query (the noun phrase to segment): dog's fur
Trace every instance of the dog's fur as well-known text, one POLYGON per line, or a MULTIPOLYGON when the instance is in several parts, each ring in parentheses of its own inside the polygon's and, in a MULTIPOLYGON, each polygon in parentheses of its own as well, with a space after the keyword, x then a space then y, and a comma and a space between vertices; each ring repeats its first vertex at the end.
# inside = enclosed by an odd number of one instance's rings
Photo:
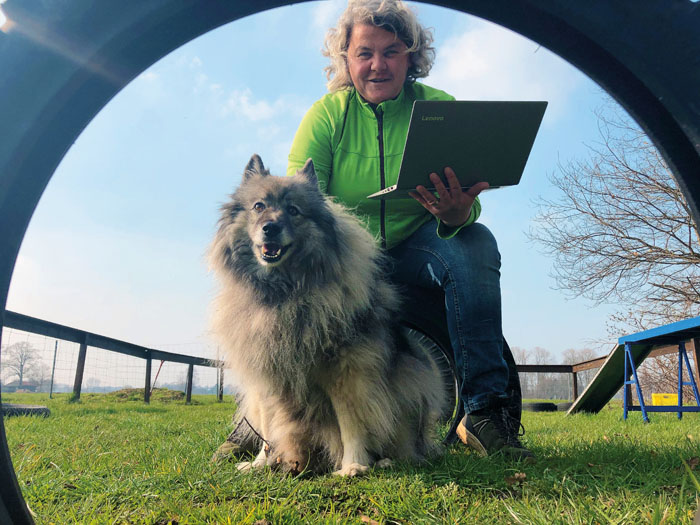
POLYGON ((357 219, 320 192, 311 159, 294 177, 272 177, 255 154, 246 167, 241 185, 223 207, 218 229, 210 249, 210 263, 222 288, 214 304, 212 328, 241 387, 244 396, 239 410, 267 443, 253 462, 238 465, 244 469, 272 465, 297 473, 311 465, 316 469, 333 468, 341 475, 357 475, 382 458, 417 460, 436 450, 434 428, 446 398, 438 366, 426 351, 397 325, 399 301, 396 291, 384 276, 386 263, 374 240, 357 219))

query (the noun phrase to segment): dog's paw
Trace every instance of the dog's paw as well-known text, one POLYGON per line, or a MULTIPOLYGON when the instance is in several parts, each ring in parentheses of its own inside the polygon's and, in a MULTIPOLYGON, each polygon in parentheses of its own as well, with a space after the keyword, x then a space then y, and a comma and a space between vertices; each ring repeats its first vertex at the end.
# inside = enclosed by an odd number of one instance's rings
POLYGON ((238 471, 245 472, 249 471, 253 469, 253 462, 240 462, 236 464, 236 468, 238 471))
POLYGON ((364 475, 369 471, 369 467, 358 463, 352 463, 347 465, 339 470, 334 472, 333 474, 339 476, 353 477, 357 476, 364 475))
POLYGON ((384 469, 393 467, 393 463, 394 464, 392 460, 388 458, 384 458, 376 462, 374 466, 377 468, 384 469))
POLYGON ((244 472, 262 468, 266 466, 266 462, 265 458, 258 458, 251 462, 240 462, 236 464, 237 470, 244 472))

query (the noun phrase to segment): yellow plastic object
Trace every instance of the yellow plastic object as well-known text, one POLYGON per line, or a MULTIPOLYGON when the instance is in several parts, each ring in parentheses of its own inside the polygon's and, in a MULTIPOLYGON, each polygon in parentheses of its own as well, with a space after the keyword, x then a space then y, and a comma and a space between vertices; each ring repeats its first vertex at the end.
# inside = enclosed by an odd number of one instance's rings
POLYGON ((669 393, 652 393, 652 404, 655 406, 678 406, 678 395, 669 393))

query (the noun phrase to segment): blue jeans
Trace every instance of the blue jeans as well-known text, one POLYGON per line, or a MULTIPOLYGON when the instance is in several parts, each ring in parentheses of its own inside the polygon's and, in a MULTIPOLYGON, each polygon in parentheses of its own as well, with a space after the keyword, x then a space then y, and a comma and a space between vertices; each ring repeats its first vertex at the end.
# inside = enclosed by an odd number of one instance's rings
POLYGON ((486 407, 500 399, 505 399, 509 378, 508 366, 505 359, 501 320, 500 255, 495 238, 485 225, 477 223, 464 227, 454 238, 443 240, 436 235, 436 222, 430 221, 417 230, 413 235, 388 252, 393 260, 392 279, 400 285, 439 289, 444 292, 448 329, 457 370, 462 377, 462 393, 465 409, 467 413, 486 407))

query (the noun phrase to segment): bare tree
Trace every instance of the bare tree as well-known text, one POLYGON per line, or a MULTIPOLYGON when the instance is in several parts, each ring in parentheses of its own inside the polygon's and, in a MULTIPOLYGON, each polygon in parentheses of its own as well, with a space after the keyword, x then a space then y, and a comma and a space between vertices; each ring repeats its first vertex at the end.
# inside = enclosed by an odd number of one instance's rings
POLYGON ((597 113, 602 143, 590 147, 590 159, 562 164, 550 180, 560 193, 559 198, 538 200, 539 210, 528 236, 554 258, 553 273, 558 288, 573 296, 583 296, 599 304, 607 302, 630 305, 611 318, 611 327, 618 335, 622 329, 637 331, 700 314, 700 257, 697 226, 693 223, 688 206, 663 159, 644 133, 621 110, 605 111, 600 109, 597 113))
MULTIPOLYGON (((557 396, 552 396, 553 374, 540 372, 536 373, 522 374, 525 376, 521 382, 525 397, 536 398, 548 398, 557 396)), ((542 347, 535 347, 535 348, 524 352, 525 358, 530 364, 541 365, 553 363, 551 353, 546 349, 542 347)))
POLYGON ((516 364, 528 364, 529 354, 526 348, 519 347, 513 346, 511 349, 516 364))
POLYGON ((534 363, 539 365, 548 364, 552 363, 552 357, 550 352, 546 349, 538 346, 532 350, 532 354, 534 363))
MULTIPOLYGON (((568 399, 571 393, 571 379, 569 374, 536 372, 520 372, 521 390, 524 398, 561 399, 568 399)), ((551 352, 542 347, 536 347, 530 350, 519 347, 512 347, 511 349, 517 364, 549 365, 554 363, 554 358, 551 352)), ((592 359, 596 356, 594 351, 590 349, 582 349, 578 350, 568 349, 563 354, 563 364, 574 364, 592 359)), ((579 381, 585 385, 595 373, 595 369, 579 373, 579 381)))
MULTIPOLYGON (((557 374, 547 373, 537 373, 535 376, 535 398, 549 399, 558 397, 558 381, 557 374)), ((553 363, 553 358, 550 351, 542 347, 537 346, 531 352, 533 364, 542 365, 553 363)))
MULTIPOLYGON (((585 348, 581 349, 568 349, 564 351, 562 362, 564 364, 576 364, 595 359, 597 356, 593 350, 589 348, 585 348)), ((597 368, 593 369, 585 370, 577 373, 577 379, 580 387, 585 388, 596 374, 598 370, 597 368)))
MULTIPOLYGON (((530 373, 525 373, 521 372, 519 375, 521 386, 521 390, 524 397, 532 397, 532 393, 534 390, 536 379, 536 374, 530 373)), ((515 346, 510 348, 517 365, 528 364, 529 358, 529 353, 527 349, 515 346)))
POLYGON ((9 371, 11 377, 17 377, 20 388, 25 378, 30 376, 34 370, 40 363, 40 358, 38 357, 37 350, 26 341, 22 341, 10 345, 4 350, 2 358, 2 365, 4 369, 9 371))
POLYGON ((576 349, 571 348, 563 351, 562 362, 564 364, 575 364, 595 359, 597 356, 595 352, 590 348, 576 349))
POLYGON ((42 361, 39 360, 35 363, 33 363, 29 372, 30 375, 29 378, 36 383, 39 392, 48 391, 48 382, 50 378, 51 374, 51 368, 44 364, 42 361))

